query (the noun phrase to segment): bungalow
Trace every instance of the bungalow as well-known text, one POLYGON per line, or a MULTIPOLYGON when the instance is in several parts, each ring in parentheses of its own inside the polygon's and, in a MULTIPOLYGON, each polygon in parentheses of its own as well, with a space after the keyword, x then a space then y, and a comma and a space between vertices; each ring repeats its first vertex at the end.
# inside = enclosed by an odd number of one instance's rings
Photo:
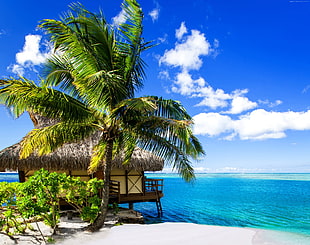
MULTIPOLYGON (((56 172, 64 172, 71 176, 79 177, 86 181, 95 177, 103 180, 102 170, 89 175, 87 170, 91 157, 93 147, 98 141, 98 134, 95 134, 87 139, 80 142, 66 144, 50 154, 42 156, 34 154, 25 159, 20 159, 19 155, 21 147, 20 143, 15 144, 0 151, 0 169, 6 169, 18 171, 20 182, 25 182, 37 170, 43 168, 49 171, 56 172)), ((114 159, 110 179, 110 203, 128 203, 132 209, 133 203, 142 202, 155 202, 159 216, 162 212, 162 208, 160 200, 163 195, 163 179, 150 179, 145 176, 144 171, 159 171, 163 169, 164 160, 140 148, 136 148, 132 156, 130 163, 124 166, 122 153, 114 159)), ((29 113, 35 128, 39 128, 51 125, 56 122, 36 114, 29 113)))

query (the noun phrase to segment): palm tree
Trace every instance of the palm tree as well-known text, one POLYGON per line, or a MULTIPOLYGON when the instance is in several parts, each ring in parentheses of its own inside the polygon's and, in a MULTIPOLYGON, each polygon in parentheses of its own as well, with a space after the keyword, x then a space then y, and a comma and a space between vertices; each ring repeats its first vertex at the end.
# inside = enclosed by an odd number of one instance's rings
POLYGON ((38 129, 34 129, 23 139, 21 157, 25 158, 36 151, 39 155, 48 154, 64 144, 70 142, 79 141, 99 131, 100 135, 100 140, 93 150, 93 154, 89 167, 90 171, 103 171, 105 183, 102 198, 101 210, 100 214, 90 229, 95 230, 99 229, 104 223, 107 211, 109 196, 109 182, 112 159, 121 152, 125 154, 124 164, 128 163, 135 148, 139 147, 149 151, 165 159, 166 163, 172 165, 185 180, 189 181, 194 178, 194 172, 190 162, 190 158, 196 159, 204 153, 199 141, 193 134, 191 129, 192 119, 179 102, 151 96, 135 98, 134 93, 142 87, 145 76, 144 69, 145 65, 140 56, 142 52, 151 47, 151 43, 145 42, 142 37, 142 23, 143 15, 140 7, 135 0, 124 0, 122 7, 125 13, 126 22, 120 25, 117 29, 106 22, 102 13, 94 14, 88 11, 82 6, 78 4, 71 5, 71 11, 60 20, 43 20, 40 27, 46 30, 50 36, 55 48, 54 55, 48 60, 46 80, 38 84, 25 78, 0 80, 0 103, 4 104, 11 109, 16 117, 25 111, 35 112, 48 117, 61 119, 57 124, 38 129))

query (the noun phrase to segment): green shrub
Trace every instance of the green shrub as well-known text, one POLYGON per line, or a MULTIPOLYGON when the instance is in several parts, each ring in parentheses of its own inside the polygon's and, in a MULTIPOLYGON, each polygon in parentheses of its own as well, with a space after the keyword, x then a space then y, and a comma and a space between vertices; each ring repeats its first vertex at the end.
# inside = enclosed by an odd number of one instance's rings
POLYGON ((81 219, 88 222, 93 223, 99 214, 101 201, 100 192, 103 187, 103 181, 95 178, 88 181, 83 181, 79 178, 68 176, 64 173, 47 172, 49 171, 42 169, 35 172, 33 176, 27 181, 23 183, 15 183, 0 182, 0 231, 10 235, 18 233, 23 233, 28 227, 26 220, 38 221, 43 219, 44 223, 53 228, 53 234, 56 232, 58 223, 60 222, 60 199, 64 200, 79 212, 81 219))
POLYGON ((21 214, 18 207, 16 205, 16 197, 19 193, 21 184, 16 182, 9 183, 7 182, 0 182, 0 208, 1 206, 0 213, 0 231, 5 233, 11 235, 18 233, 24 233, 27 227, 27 224, 21 214))
POLYGON ((63 191, 65 195, 65 200, 77 210, 80 214, 81 219, 88 222, 93 223, 99 214, 101 201, 100 195, 100 191, 103 187, 103 180, 99 180, 95 178, 88 181, 81 181, 80 178, 68 177, 66 183, 63 188, 63 191))
POLYGON ((56 232, 57 226, 60 220, 60 208, 59 204, 60 198, 60 194, 62 190, 62 186, 65 181, 67 176, 64 174, 50 173, 46 170, 42 169, 35 172, 35 174, 29 178, 29 180, 22 184, 20 193, 17 197, 17 205, 21 211, 23 217, 28 218, 32 218, 36 219, 42 217, 46 225, 50 226, 53 230, 53 234, 56 232))

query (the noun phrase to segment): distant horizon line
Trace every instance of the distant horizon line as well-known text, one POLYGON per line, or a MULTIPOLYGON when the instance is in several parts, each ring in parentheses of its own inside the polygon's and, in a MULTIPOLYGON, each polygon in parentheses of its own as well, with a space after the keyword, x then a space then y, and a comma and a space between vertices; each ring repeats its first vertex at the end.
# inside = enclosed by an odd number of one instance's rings
MULTIPOLYGON (((195 174, 310 174, 310 172, 195 172, 195 174)), ((167 172, 155 171, 157 172, 149 171, 145 171, 146 173, 163 174, 179 174, 175 172, 167 172)))

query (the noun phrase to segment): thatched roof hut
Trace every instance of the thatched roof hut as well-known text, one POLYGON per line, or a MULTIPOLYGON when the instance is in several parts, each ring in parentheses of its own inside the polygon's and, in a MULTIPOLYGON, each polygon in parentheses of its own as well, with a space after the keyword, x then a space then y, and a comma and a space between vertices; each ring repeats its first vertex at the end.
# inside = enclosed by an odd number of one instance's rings
MULTIPOLYGON (((37 154, 33 154, 25 159, 20 159, 19 155, 21 147, 20 143, 15 144, 0 151, 0 169, 7 169, 24 171, 31 170, 36 170, 42 168, 55 171, 68 170, 87 170, 90 162, 93 146, 98 143, 99 134, 94 134, 93 136, 85 140, 75 143, 66 144, 50 154, 42 156, 38 156, 37 154)), ((129 164, 125 165, 122 164, 123 160, 122 155, 117 156, 113 161, 113 167, 122 168, 128 170, 134 169, 141 171, 159 171, 163 169, 164 164, 164 160, 144 150, 137 148, 134 152, 131 160, 129 164)), ((51 120, 41 116, 33 114, 29 114, 36 128, 40 128, 55 123, 55 120, 51 120)))

